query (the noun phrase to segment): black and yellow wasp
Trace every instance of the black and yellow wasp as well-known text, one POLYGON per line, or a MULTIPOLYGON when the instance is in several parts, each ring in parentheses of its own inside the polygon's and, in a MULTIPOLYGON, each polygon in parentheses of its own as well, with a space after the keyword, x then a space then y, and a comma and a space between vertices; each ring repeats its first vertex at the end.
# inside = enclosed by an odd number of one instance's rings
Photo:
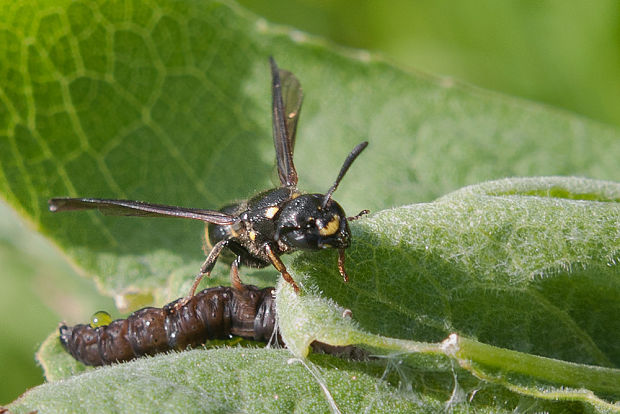
POLYGON ((209 275, 224 248, 229 249, 235 256, 231 266, 231 276, 233 287, 242 287, 238 272, 239 266, 262 267, 272 264, 298 293, 299 288, 280 259, 280 255, 299 250, 316 250, 333 247, 339 251, 338 268, 344 280, 349 280, 344 267, 345 251, 351 244, 351 235, 348 222, 366 214, 366 210, 353 217, 347 217, 342 207, 332 199, 332 195, 352 163, 369 143, 363 142, 355 147, 345 160, 335 182, 325 194, 303 194, 297 189, 298 178, 293 159, 296 130, 302 103, 303 95, 299 81, 291 72, 279 69, 271 57, 273 132, 280 186, 260 193, 247 200, 228 205, 218 211, 154 204, 137 201, 87 198, 54 198, 49 200, 49 207, 52 212, 63 211, 97 209, 106 214, 128 216, 159 217, 177 217, 198 220, 208 223, 208 240, 212 247, 195 280, 187 298, 193 296, 199 283, 204 275, 209 275))

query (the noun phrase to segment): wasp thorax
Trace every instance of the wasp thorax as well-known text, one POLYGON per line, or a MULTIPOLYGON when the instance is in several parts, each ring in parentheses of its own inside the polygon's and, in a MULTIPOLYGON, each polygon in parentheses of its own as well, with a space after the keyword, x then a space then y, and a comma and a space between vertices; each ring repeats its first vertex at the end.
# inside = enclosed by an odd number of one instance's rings
POLYGON ((306 249, 315 250, 325 248, 334 248, 343 249, 348 247, 350 243, 350 232, 344 210, 337 202, 331 200, 323 207, 324 194, 305 194, 294 199, 285 204, 280 213, 277 224, 276 239, 281 242, 296 249, 306 249))

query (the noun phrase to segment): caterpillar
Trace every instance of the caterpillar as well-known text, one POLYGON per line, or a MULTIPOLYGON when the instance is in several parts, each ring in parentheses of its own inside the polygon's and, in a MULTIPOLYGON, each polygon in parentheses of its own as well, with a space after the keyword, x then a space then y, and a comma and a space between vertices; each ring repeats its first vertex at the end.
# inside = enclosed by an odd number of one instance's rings
MULTIPOLYGON (((63 324, 59 327, 60 341, 64 349, 76 359, 86 365, 98 366, 127 361, 146 355, 153 355, 172 350, 179 351, 199 346, 212 339, 228 339, 234 336, 284 346, 276 324, 276 317, 274 293, 275 288, 269 287, 260 289, 251 285, 241 285, 240 288, 222 286, 205 289, 191 297, 178 299, 160 308, 149 307, 138 310, 124 319, 117 319, 106 325, 94 327, 89 324, 79 324, 72 327, 63 324)), ((357 360, 366 358, 366 351, 353 346, 334 346, 314 341, 311 346, 316 351, 357 360)))
POLYGON ((209 339, 226 339, 236 336, 268 343, 272 338, 277 342, 281 342, 276 327, 274 291, 273 286, 261 289, 251 285, 243 285, 242 289, 221 286, 206 289, 189 298, 178 299, 160 308, 148 307, 136 311, 124 319, 118 319, 104 326, 93 327, 89 324, 79 324, 72 327, 63 324, 59 327, 60 341, 65 350, 78 360, 86 365, 98 366, 127 361, 145 355, 153 355, 170 350, 182 350, 204 344, 209 339), (181 307, 176 304, 185 300, 181 307))

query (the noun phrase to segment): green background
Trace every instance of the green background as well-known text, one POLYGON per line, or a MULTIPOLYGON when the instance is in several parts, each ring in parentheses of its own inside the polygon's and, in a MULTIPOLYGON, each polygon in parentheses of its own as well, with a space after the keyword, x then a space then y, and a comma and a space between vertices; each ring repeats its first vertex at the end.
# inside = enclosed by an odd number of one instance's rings
MULTIPOLYGON (((455 2, 356 2, 353 9, 350 2, 248 2, 244 5, 268 20, 293 26, 305 31, 322 36, 342 45, 378 51, 401 67, 412 70, 421 70, 453 77, 487 88, 543 102, 612 124, 620 125, 620 23, 617 2, 531 2, 508 2, 478 1, 459 4, 455 2)), ((111 300, 96 299, 94 285, 77 277, 54 248, 41 238, 28 231, 6 207, 2 207, 0 223, 1 302, 0 376, 0 403, 9 402, 26 389, 42 381, 40 370, 35 366, 33 354, 39 344, 61 319, 73 323, 82 321, 98 308, 113 309, 111 300)))

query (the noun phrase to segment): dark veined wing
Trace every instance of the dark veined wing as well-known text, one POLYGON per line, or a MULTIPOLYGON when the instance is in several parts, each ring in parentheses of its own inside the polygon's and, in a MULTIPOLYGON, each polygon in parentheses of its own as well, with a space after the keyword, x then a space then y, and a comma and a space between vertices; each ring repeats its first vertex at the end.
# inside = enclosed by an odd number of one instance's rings
POLYGON ((276 159, 278 170, 278 174, 280 181, 283 186, 296 186, 298 179, 297 173, 293 161, 293 154, 297 124, 301 108, 303 97, 301 86, 298 80, 292 73, 285 70, 279 70, 273 58, 270 59, 272 74, 272 96, 273 126, 274 144, 276 152, 276 159))
POLYGON ((284 113, 288 139, 291 150, 291 152, 294 152, 297 124, 302 106, 303 96, 303 92, 299 81, 294 74, 286 70, 279 69, 279 73, 282 90, 282 95, 284 107, 284 113))
POLYGON ((219 225, 228 225, 232 224, 236 221, 236 217, 219 211, 162 205, 128 200, 98 199, 87 198, 53 198, 48 201, 50 211, 55 212, 62 211, 83 210, 96 209, 107 215, 152 217, 178 217, 198 220, 219 225))

